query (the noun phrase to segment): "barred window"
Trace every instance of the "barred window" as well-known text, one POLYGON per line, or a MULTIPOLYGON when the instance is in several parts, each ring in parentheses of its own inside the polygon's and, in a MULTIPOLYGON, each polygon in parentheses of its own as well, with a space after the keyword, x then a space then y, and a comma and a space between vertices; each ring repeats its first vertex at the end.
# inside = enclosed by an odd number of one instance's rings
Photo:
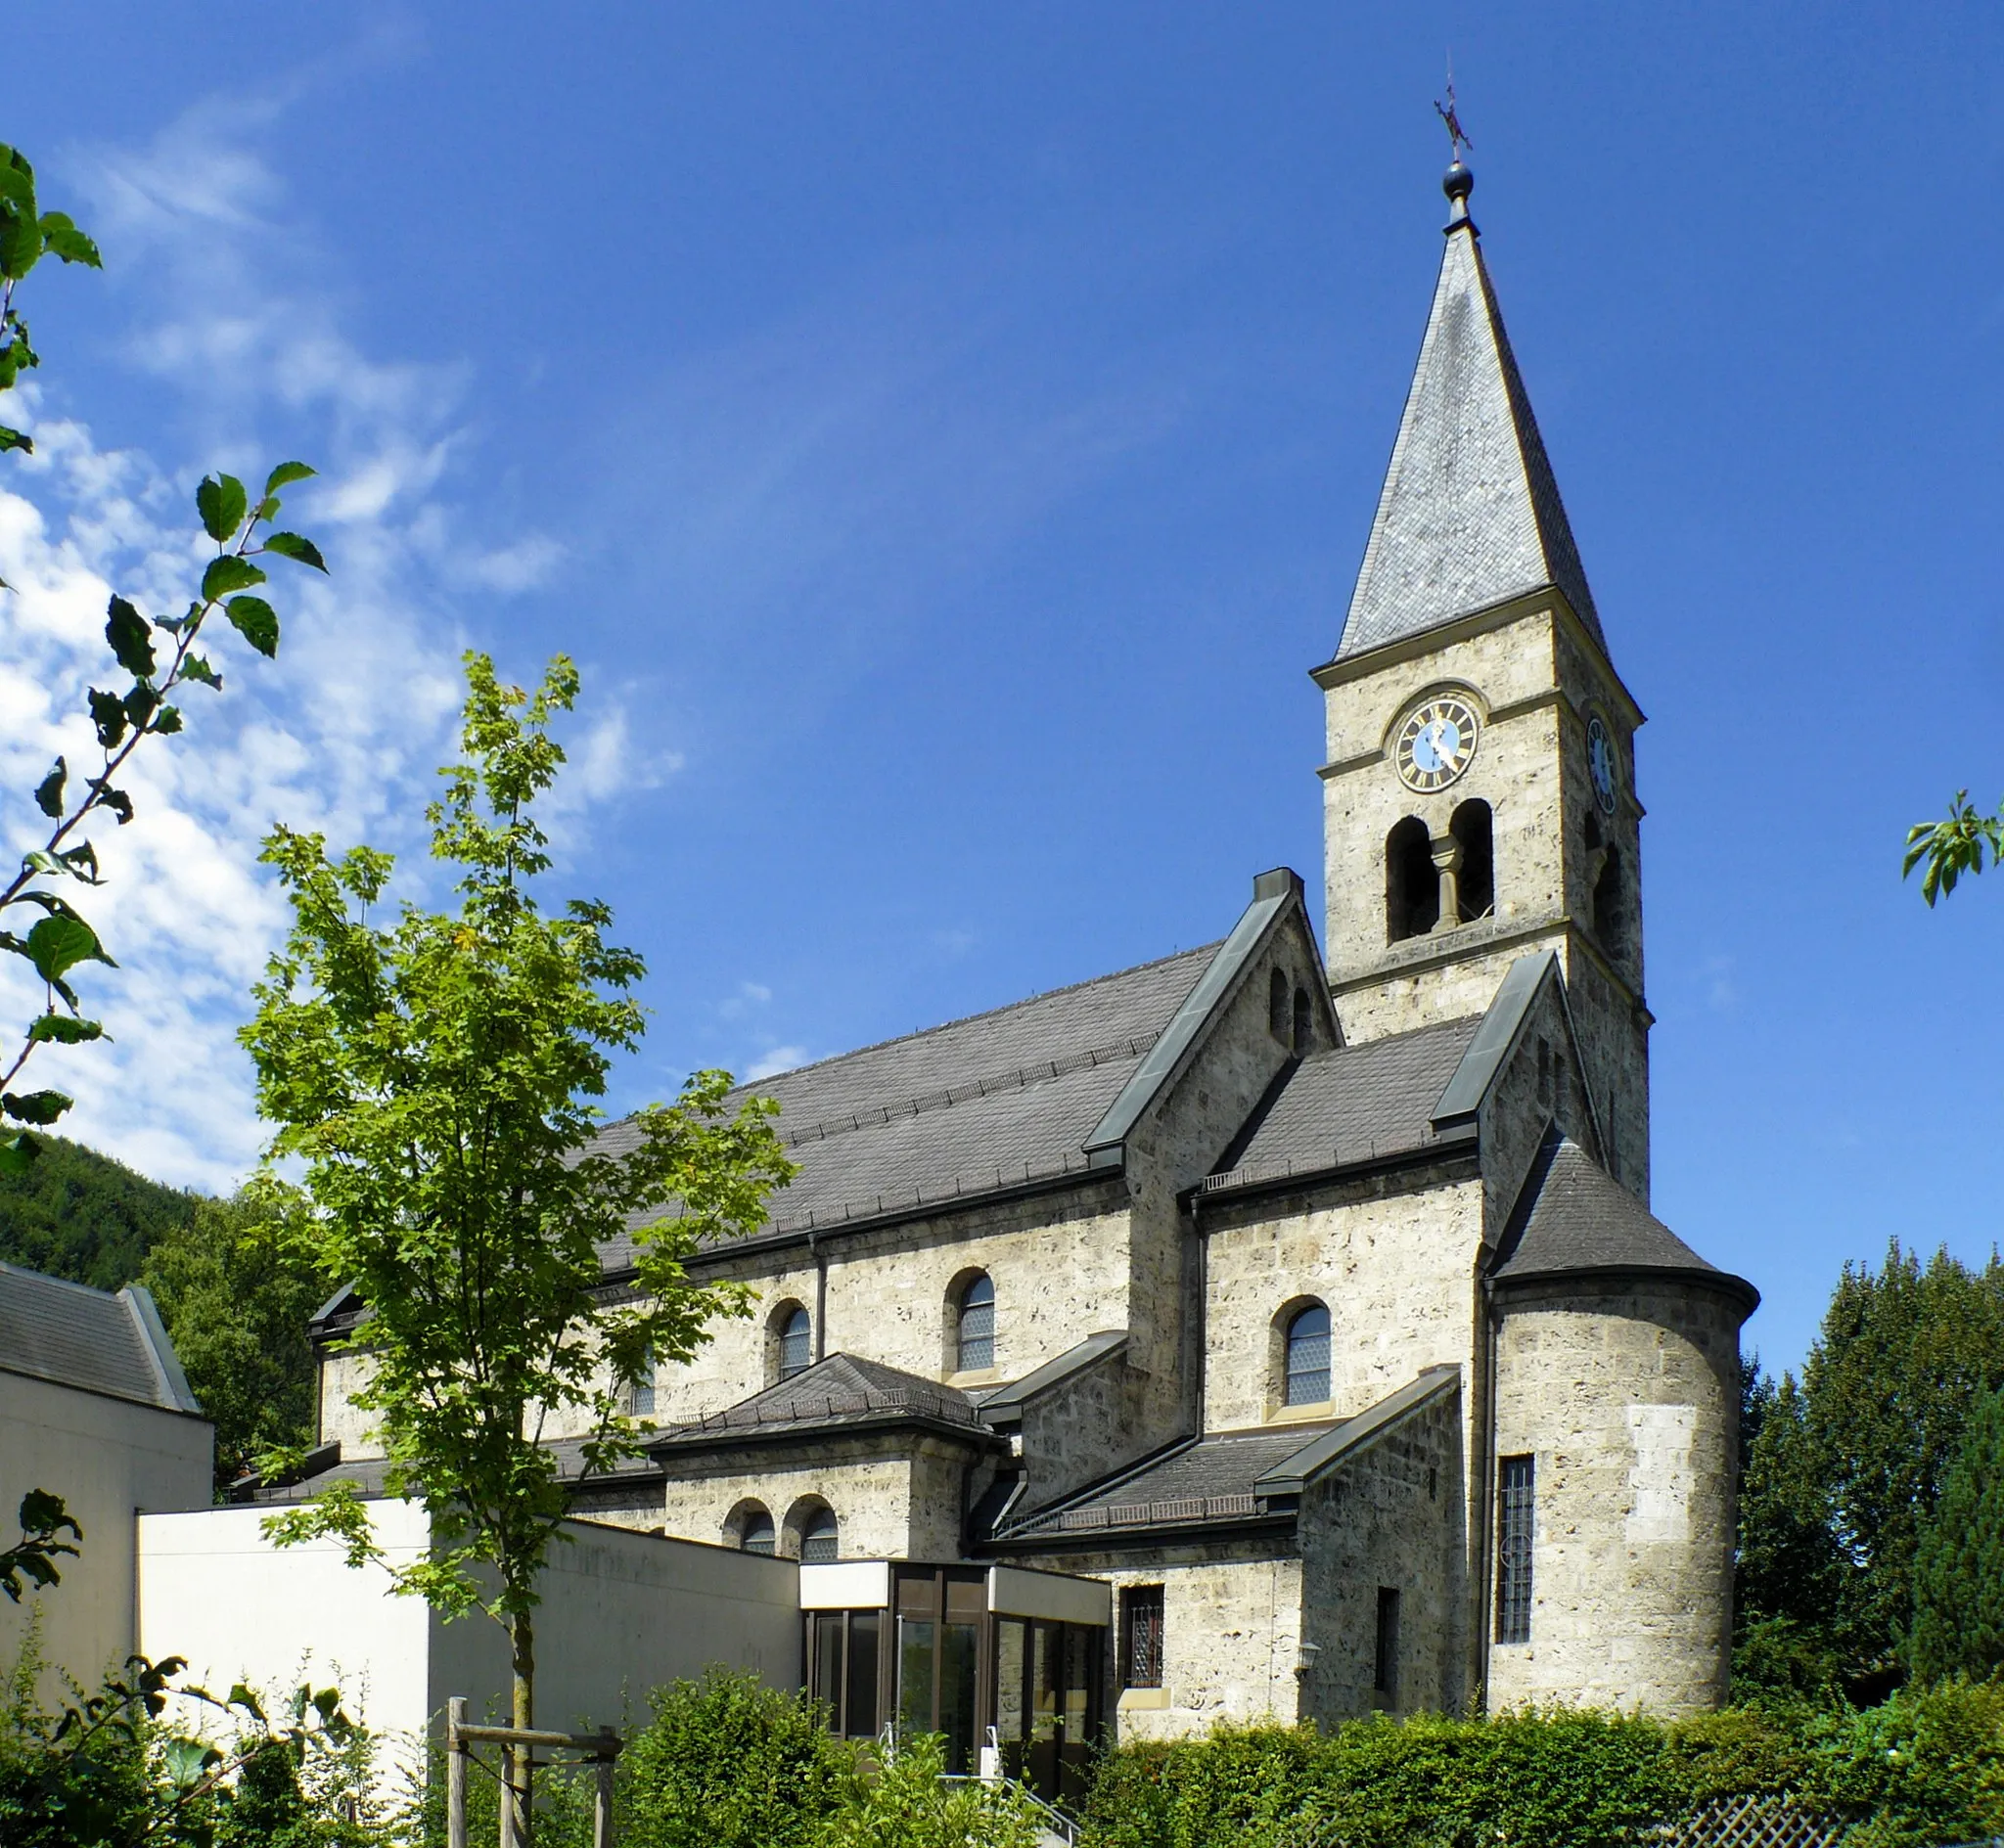
POLYGON ((1121 1682, 1127 1688, 1160 1689, 1163 1684, 1163 1586, 1133 1586, 1122 1590, 1119 1597, 1121 1682))
POLYGON ((635 1417, 651 1417, 656 1409, 656 1370, 654 1357, 651 1352, 643 1359, 641 1371, 628 1387, 628 1414, 635 1417))
POLYGON ((802 1563, 834 1563, 839 1558, 839 1530, 837 1518, 831 1510, 823 1509, 813 1515, 802 1530, 800 1558, 802 1563))
POLYGON ((1288 1324, 1286 1342, 1285 1403, 1291 1406, 1326 1402, 1330 1397, 1331 1324, 1330 1310, 1320 1304, 1312 1304, 1298 1311, 1288 1324))
POLYGON ((1529 1455, 1502 1458, 1499 1466, 1497 1641, 1506 1644, 1525 1644, 1530 1641, 1534 1494, 1534 1458, 1529 1455))
POLYGON ((957 1343, 957 1364, 960 1371, 985 1370, 993 1367, 995 1348, 995 1289, 991 1279, 984 1274, 975 1278, 963 1292, 958 1317, 957 1343))
POLYGON ((786 1379, 807 1369, 811 1362, 811 1321, 805 1308, 796 1307, 786 1319, 780 1331, 780 1378, 786 1379))

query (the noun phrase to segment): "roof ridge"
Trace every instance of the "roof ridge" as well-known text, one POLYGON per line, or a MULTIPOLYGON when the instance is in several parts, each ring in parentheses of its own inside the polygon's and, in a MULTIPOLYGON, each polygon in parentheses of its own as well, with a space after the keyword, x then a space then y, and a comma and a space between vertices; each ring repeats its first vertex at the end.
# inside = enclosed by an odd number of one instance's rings
POLYGON ((26 1279, 35 1284, 53 1285, 112 1303, 119 1302, 119 1291, 108 1290, 50 1273, 41 1272, 0 1259, 0 1270, 26 1279))

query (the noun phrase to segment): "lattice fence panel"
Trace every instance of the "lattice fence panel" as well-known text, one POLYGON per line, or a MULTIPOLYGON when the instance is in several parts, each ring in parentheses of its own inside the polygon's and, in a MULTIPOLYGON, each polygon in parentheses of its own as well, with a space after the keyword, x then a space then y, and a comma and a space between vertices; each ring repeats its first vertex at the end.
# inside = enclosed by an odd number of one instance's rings
POLYGON ((1844 1822, 1772 1797, 1750 1795, 1716 1800, 1701 1807, 1682 1822, 1667 1825, 1658 1839, 1667 1848, 1838 1848, 1847 1825, 1844 1822))

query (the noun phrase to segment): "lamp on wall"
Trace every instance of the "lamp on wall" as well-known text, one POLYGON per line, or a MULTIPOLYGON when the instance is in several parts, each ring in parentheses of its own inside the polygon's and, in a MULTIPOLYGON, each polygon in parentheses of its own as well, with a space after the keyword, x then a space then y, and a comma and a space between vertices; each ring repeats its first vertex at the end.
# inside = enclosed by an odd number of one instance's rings
POLYGON ((1320 1645, 1303 1641, 1298 1646, 1298 1659, 1293 1671, 1297 1679, 1304 1679, 1312 1670, 1322 1650, 1320 1645))

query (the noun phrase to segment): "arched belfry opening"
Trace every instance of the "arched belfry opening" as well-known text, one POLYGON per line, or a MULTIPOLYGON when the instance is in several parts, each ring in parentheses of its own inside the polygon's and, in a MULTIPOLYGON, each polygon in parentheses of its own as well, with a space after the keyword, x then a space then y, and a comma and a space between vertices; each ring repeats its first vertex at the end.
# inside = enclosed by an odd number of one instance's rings
POLYGON ((1387 939, 1393 943, 1430 932, 1439 921, 1439 879, 1433 855, 1430 834, 1426 822, 1410 815, 1394 825, 1386 839, 1387 939))
POLYGON ((1617 956, 1625 951, 1623 907, 1624 903, 1623 873, 1619 849, 1610 847, 1606 852, 1593 891, 1593 929, 1602 946, 1617 956))
POLYGON ((1491 805, 1480 798, 1471 798, 1456 806, 1450 821, 1450 834, 1460 849, 1458 876, 1458 922, 1468 924, 1491 915, 1495 907, 1495 889, 1491 805))

